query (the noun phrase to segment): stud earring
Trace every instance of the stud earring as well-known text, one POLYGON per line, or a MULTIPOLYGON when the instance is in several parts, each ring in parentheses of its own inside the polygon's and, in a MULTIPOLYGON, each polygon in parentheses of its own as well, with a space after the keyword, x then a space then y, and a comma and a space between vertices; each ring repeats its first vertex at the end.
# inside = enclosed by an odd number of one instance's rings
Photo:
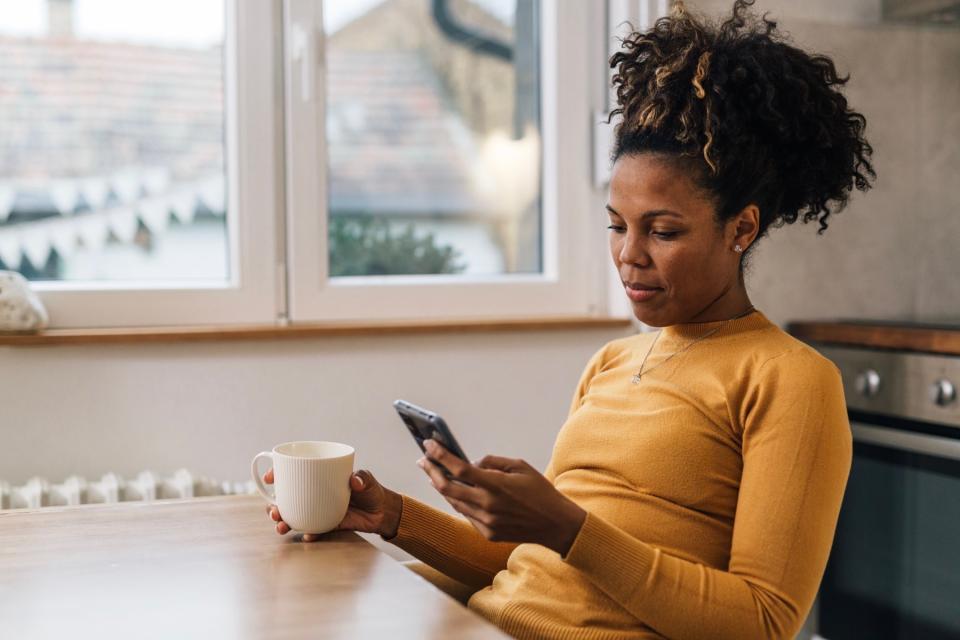
POLYGON ((736 245, 735 246, 735 251, 739 253, 742 253, 743 251, 742 247, 738 244, 736 245))

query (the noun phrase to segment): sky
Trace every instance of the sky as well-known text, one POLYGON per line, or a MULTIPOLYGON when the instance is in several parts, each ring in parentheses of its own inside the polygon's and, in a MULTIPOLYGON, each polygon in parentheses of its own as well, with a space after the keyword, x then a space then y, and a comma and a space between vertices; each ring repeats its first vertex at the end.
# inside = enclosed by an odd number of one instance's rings
MULTIPOLYGON (((74 0, 75 30, 77 36, 84 39, 108 40, 197 47, 205 47, 223 41, 224 2, 220 0, 74 0)), ((0 0, 0 33, 41 36, 46 34, 46 0, 0 0)))
MULTIPOLYGON (((203 48, 223 41, 224 0, 74 0, 76 36, 86 39, 108 40, 203 48)), ((0 0, 0 34, 43 36, 46 31, 46 0, 0 0)), ((332 32, 386 0, 323 0, 325 31, 332 32)), ((515 0, 472 0, 507 22, 512 22, 515 0)))

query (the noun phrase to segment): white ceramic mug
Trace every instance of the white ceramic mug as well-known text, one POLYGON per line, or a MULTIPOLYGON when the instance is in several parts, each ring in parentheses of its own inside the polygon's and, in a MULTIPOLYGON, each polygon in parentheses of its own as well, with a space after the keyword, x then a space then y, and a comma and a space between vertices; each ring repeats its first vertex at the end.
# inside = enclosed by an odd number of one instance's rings
POLYGON ((277 445, 272 451, 258 453, 252 460, 252 476, 258 491, 264 498, 278 506, 282 518, 293 530, 304 533, 325 533, 335 528, 342 520, 348 508, 351 492, 349 481, 353 470, 355 449, 342 443, 322 441, 295 441, 277 445), (257 462, 264 457, 272 459, 274 472, 273 495, 263 482, 257 462))

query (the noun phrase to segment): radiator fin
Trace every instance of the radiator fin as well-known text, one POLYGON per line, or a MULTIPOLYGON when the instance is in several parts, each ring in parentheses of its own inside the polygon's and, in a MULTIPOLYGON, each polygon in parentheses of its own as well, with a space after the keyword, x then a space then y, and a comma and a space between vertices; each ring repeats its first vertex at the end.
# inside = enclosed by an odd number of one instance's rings
POLYGON ((63 483, 55 484, 42 477, 32 477, 24 485, 14 486, 0 479, 0 509, 37 508, 52 506, 135 501, 149 501, 161 499, 256 493, 253 481, 229 482, 218 482, 207 477, 195 475, 186 469, 179 469, 170 476, 164 478, 151 471, 143 471, 134 478, 126 480, 113 472, 106 473, 98 480, 87 481, 84 477, 74 475, 66 478, 63 483))

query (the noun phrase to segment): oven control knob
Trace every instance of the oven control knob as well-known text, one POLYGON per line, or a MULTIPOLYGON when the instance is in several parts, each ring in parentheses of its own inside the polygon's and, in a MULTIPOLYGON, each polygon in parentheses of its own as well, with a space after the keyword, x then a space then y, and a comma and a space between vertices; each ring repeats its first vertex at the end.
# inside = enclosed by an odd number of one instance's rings
POLYGON ((937 405, 942 407, 948 405, 956 400, 957 394, 955 385, 946 379, 939 379, 930 387, 930 396, 932 401, 937 405))
POLYGON ((879 373, 873 369, 868 369, 862 372, 856 377, 855 384, 857 392, 861 395, 869 398, 877 395, 880 389, 881 382, 879 373))

